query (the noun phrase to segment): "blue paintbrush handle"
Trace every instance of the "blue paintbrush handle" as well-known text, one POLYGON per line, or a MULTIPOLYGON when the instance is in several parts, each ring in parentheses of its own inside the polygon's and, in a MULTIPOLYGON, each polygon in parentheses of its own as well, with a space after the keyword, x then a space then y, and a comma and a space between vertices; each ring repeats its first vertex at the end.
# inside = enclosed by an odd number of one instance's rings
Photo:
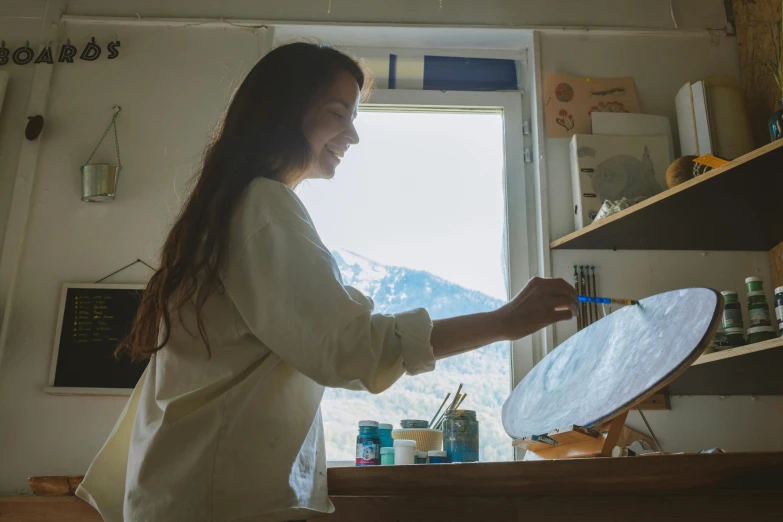
POLYGON ((580 302, 591 303, 607 304, 611 304, 611 299, 608 298, 598 297, 580 296, 577 297, 580 302))

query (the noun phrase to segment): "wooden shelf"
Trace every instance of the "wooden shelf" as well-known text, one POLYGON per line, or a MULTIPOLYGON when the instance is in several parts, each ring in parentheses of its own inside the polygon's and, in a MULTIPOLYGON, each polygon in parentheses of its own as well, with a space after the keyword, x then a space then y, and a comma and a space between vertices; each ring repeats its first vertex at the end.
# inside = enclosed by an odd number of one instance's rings
POLYGON ((714 352, 700 357, 694 362, 692 366, 709 363, 735 357, 751 354, 765 350, 776 348, 783 347, 783 338, 779 337, 774 339, 762 342, 725 350, 714 352))
POLYGON ((771 340, 709 354, 702 356, 685 372, 667 387, 670 395, 783 395, 783 337, 771 340))
POLYGON ((693 250, 768 251, 783 240, 781 209, 783 205, 783 140, 778 140, 739 158, 724 166, 663 192, 625 210, 550 243, 551 249, 693 250))

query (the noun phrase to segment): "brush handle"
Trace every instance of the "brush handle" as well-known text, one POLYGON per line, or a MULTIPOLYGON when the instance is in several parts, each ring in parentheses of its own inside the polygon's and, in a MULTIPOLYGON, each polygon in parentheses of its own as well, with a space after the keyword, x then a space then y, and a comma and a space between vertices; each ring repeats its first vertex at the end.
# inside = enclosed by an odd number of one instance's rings
POLYGON ((613 304, 611 303, 619 304, 624 304, 628 305, 637 304, 637 301, 626 299, 616 299, 601 297, 594 297, 578 295, 580 296, 577 296, 579 301, 585 303, 613 304))
POLYGON ((597 297, 583 296, 582 295, 578 296, 578 301, 585 303, 595 303, 610 304, 612 299, 607 298, 597 297))

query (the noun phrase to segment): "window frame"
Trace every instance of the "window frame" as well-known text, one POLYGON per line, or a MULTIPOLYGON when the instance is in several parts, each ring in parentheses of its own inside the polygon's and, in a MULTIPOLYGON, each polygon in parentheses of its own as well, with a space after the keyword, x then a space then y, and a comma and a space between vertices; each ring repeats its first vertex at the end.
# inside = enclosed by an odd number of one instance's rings
MULTIPOLYGON (((535 205, 527 180, 524 153, 525 140, 523 128, 523 93, 518 91, 506 92, 442 91, 390 89, 375 89, 367 102, 360 104, 359 110, 381 111, 385 109, 409 110, 432 109, 448 112, 468 112, 472 109, 480 112, 503 111, 504 153, 503 182, 505 194, 506 241, 505 252, 507 291, 509 296, 514 296, 523 288, 531 276, 531 259, 536 259, 535 243, 530 241, 530 215, 535 215, 535 205)), ((535 334, 511 343, 509 393, 537 361, 534 355, 535 334)), ((354 462, 329 460, 328 467, 354 466, 354 462)))
MULTIPOLYGON (((407 108, 413 107, 430 108, 460 112, 476 109, 481 111, 502 110, 504 135, 504 165, 503 180, 505 193, 506 241, 507 293, 514 297, 525 285, 531 277, 531 259, 535 254, 529 234, 529 215, 535 208, 531 209, 524 157, 523 109, 523 93, 517 91, 507 92, 443 91, 388 89, 376 89, 367 102, 360 104, 360 109, 407 108), (520 206, 513 202, 524 202, 520 206)), ((534 365, 534 336, 529 336, 511 343, 511 378, 509 392, 534 365)))

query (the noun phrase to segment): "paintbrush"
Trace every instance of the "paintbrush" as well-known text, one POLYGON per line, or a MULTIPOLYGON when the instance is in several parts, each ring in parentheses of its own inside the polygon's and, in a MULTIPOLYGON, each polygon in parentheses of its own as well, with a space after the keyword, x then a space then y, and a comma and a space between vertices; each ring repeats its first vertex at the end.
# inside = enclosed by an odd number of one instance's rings
POLYGON ((465 394, 463 394, 460 400, 457 404, 455 408, 457 411, 465 399, 467 395, 467 393, 465 394))
MULTIPOLYGON (((577 265, 575 264, 573 265, 574 273, 574 288, 577 293, 579 293, 579 279, 577 269, 577 265)), ((577 314, 577 331, 581 330, 583 326, 582 325, 582 318, 581 314, 577 314)))
MULTIPOLYGON (((589 297, 595 297, 596 293, 592 287, 589 272, 589 266, 585 265, 586 273, 586 281, 587 285, 585 294, 589 297)), ((589 325, 595 322, 595 318, 592 312, 592 307, 590 303, 587 303, 586 308, 588 321, 588 325, 589 325)))
MULTIPOLYGON (((458 410, 460 406, 465 399, 467 395, 467 392, 466 394, 462 394, 459 400, 456 404, 452 410, 451 407, 448 411, 453 411, 451 412, 458 410)), ((441 429, 443 421, 444 421, 446 412, 444 412, 444 414, 436 425, 435 429, 441 429)))
POLYGON ((579 302, 584 303, 616 304, 629 305, 639 305, 639 300, 624 299, 614 298, 598 297, 594 297, 579 295, 578 298, 579 302))
POLYGON ((447 395, 444 399, 442 403, 436 413, 433 417, 431 421, 428 425, 428 428, 430 428, 435 424, 433 424, 443 408, 450 396, 450 392, 449 391, 447 395))
POLYGON ((464 384, 460 383, 456 394, 452 402, 443 413, 435 425, 435 429, 439 429, 439 427, 443 421, 443 420, 447 412, 454 410, 461 397, 460 392, 464 384))
POLYGON ((452 409, 453 403, 447 407, 438 419, 436 423, 433 426, 434 429, 440 429, 440 427, 446 414, 450 411, 452 411, 452 409))
POLYGON ((460 397, 460 393, 464 383, 460 383, 460 384, 457 391, 455 396, 449 408, 450 409, 454 409, 455 404, 457 403, 460 397))
MULTIPOLYGON (((594 298, 597 294, 597 291, 595 275, 595 266, 591 266, 590 268, 592 272, 591 281, 592 279, 592 295, 594 298)), ((597 303, 592 303, 593 312, 593 316, 594 320, 598 320, 598 310, 597 303)))
MULTIPOLYGON (((585 280, 584 268, 583 264, 579 266, 580 284, 580 288, 579 295, 583 294, 588 293, 585 280)), ((589 325, 588 316, 585 304, 580 304, 580 314, 582 317, 583 327, 589 325)))

